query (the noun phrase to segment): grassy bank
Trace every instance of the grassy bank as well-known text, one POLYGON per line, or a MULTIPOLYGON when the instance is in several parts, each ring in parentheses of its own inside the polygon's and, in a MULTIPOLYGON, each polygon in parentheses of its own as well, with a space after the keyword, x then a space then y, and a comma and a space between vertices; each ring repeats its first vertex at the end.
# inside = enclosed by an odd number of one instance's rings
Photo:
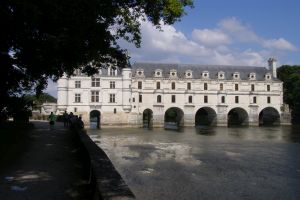
POLYGON ((7 123, 0 124, 0 169, 3 169, 7 167, 21 156, 24 151, 27 147, 29 143, 30 139, 29 141, 28 131, 33 128, 33 125, 29 123, 23 123, 5 122, 7 123))

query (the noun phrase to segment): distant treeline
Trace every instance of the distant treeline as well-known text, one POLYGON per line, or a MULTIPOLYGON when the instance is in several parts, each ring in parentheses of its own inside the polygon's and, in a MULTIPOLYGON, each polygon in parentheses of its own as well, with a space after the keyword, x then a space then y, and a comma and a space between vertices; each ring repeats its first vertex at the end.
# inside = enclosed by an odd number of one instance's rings
POLYGON ((289 106, 292 111, 292 119, 293 123, 295 123, 300 122, 300 66, 299 66, 284 65, 277 69, 278 78, 283 82, 284 98, 284 102, 289 105, 289 106))

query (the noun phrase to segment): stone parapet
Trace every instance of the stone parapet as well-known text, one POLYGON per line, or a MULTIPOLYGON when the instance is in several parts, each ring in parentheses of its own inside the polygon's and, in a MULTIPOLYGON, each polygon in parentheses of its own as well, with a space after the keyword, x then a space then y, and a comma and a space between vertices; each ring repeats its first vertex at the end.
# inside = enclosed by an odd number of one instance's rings
POLYGON ((80 139, 89 159, 91 167, 91 180, 93 184, 94 188, 94 199, 109 200, 126 200, 135 199, 135 196, 117 171, 108 157, 103 150, 94 143, 90 138, 85 131, 78 130, 74 129, 74 131, 80 139))

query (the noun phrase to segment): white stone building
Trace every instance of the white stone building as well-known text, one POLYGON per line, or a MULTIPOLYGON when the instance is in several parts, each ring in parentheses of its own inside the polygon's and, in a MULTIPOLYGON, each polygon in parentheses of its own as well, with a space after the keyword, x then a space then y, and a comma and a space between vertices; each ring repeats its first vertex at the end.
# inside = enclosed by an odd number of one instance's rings
POLYGON ((136 127, 149 126, 157 127, 170 126, 187 126, 210 125, 224 126, 231 125, 251 125, 255 126, 261 124, 290 124, 289 114, 284 111, 282 82, 276 78, 276 59, 269 59, 269 68, 260 67, 205 65, 142 63, 135 63, 132 68, 116 69, 103 69, 96 75, 89 77, 77 71, 74 76, 61 78, 58 82, 58 103, 57 108, 60 113, 67 111, 81 116, 86 123, 94 120, 99 121, 101 126, 132 126, 136 127))

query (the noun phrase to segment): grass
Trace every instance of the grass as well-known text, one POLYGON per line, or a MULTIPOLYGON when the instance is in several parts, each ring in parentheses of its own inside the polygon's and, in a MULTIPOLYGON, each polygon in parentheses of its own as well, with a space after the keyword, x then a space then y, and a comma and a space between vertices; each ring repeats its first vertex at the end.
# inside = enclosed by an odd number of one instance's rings
POLYGON ((24 151, 28 145, 29 144, 29 140, 28 131, 33 128, 33 124, 29 123, 22 123, 6 122, 1 124, 0 125, 0 169, 3 169, 7 167, 21 156, 24 151))

